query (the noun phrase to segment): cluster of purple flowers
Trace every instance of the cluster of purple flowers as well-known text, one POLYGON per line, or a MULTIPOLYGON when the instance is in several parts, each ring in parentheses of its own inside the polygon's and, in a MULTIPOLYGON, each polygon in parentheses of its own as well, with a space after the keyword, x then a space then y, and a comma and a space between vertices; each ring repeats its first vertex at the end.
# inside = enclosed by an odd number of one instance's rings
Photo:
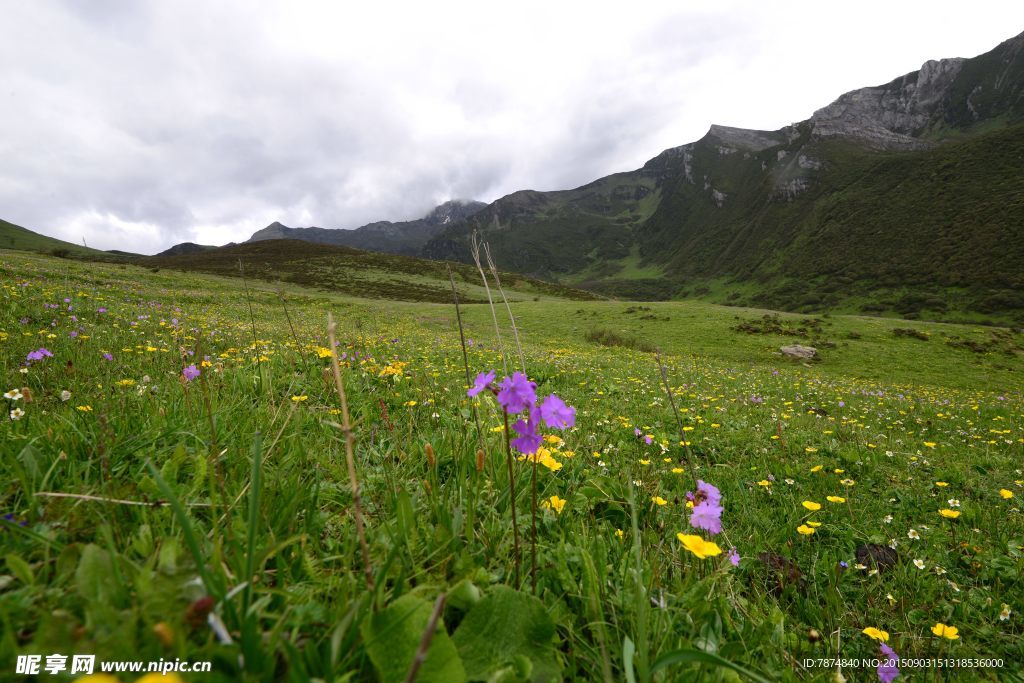
POLYGON ((883 660, 878 664, 876 672, 881 683, 892 683, 893 680, 900 675, 900 671, 896 664, 900 658, 891 647, 884 643, 880 643, 880 653, 883 660))
POLYGON ((42 360, 47 357, 53 357, 53 355, 50 351, 45 348, 39 348, 38 350, 30 352, 26 357, 27 361, 38 361, 42 360))
POLYGON ((697 494, 688 493, 686 497, 694 503, 690 518, 690 524, 693 528, 707 531, 714 536, 722 531, 721 516, 724 508, 720 505, 721 497, 720 491, 716 487, 701 480, 697 480, 697 494))
POLYGON ((508 415, 518 415, 525 412, 525 416, 512 425, 512 429, 519 435, 509 443, 520 452, 529 455, 535 454, 543 442, 539 430, 542 422, 550 428, 563 429, 575 426, 576 409, 569 406, 555 394, 550 394, 537 404, 536 383, 532 382, 522 373, 516 372, 502 380, 500 384, 495 386, 496 372, 490 371, 478 375, 473 385, 467 392, 467 396, 473 397, 488 389, 494 393, 498 402, 508 415))

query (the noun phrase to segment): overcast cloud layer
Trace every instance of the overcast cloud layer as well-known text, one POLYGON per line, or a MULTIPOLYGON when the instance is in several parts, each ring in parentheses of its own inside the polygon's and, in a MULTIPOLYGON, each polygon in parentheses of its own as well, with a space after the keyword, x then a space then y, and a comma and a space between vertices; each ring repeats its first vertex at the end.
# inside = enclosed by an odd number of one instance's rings
POLYGON ((42 233, 95 247, 152 253, 183 241, 217 244, 242 240, 276 219, 288 225, 352 228, 373 220, 414 219, 448 198, 494 199, 518 189, 563 190, 614 172, 635 169, 662 150, 701 138, 711 123, 773 130, 806 117, 847 90, 889 81, 933 58, 977 55, 1024 29, 1024 3, 978 0, 969 3, 821 2, 508 3, 502 10, 493 3, 361 3, 278 1, 0 0, 4 38, 0 42, 0 217, 42 233))

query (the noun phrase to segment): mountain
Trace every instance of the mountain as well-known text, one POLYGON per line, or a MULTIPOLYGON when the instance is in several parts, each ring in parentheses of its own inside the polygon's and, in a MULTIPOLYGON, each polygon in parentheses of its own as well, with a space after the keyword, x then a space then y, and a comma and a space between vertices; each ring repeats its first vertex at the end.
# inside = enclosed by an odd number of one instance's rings
POLYGON ((194 254, 215 249, 218 247, 207 245, 201 245, 190 242, 183 242, 175 245, 155 255, 158 256, 172 256, 194 254))
POLYGON ((1024 316, 1024 136, 1024 37, 1023 33, 979 57, 925 62, 921 69, 884 84, 844 94, 806 120, 772 132, 713 125, 701 140, 664 151, 635 171, 615 174, 572 190, 551 192, 521 191, 502 198, 432 237, 421 252, 431 258, 468 260, 469 234, 478 230, 501 267, 569 283, 616 296, 657 299, 697 294, 730 302, 805 310, 839 307, 906 314, 1011 314, 1024 321, 1024 316))
POLYGON ((418 255, 428 240, 442 231, 449 225, 470 217, 487 205, 481 202, 458 200, 451 200, 436 207, 424 217, 413 221, 395 222, 383 221, 371 223, 352 230, 328 229, 316 227, 302 228, 292 228, 276 222, 253 234, 247 242, 252 242, 271 239, 296 239, 304 241, 412 256, 418 255))

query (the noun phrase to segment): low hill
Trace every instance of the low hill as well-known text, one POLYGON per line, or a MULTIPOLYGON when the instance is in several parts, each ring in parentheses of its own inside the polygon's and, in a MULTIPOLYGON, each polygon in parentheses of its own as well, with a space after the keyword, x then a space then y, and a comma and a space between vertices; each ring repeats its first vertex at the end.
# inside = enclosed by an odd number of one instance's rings
POLYGON ((8 249, 22 251, 30 251, 60 256, 66 256, 100 258, 112 258, 111 253, 93 249, 80 245, 45 236, 4 220, 0 219, 0 249, 8 249))
MULTIPOLYGON (((141 258, 137 263, 155 268, 166 268, 240 277, 240 263, 246 277, 283 282, 364 297, 449 303, 452 297, 447 271, 449 264, 427 260, 288 239, 284 240, 264 240, 184 254, 141 258)), ((512 273, 500 273, 507 297, 513 300, 540 298, 578 299, 582 300, 596 298, 590 293, 512 273)), ((485 303, 487 299, 478 271, 473 267, 462 264, 450 264, 461 300, 468 303, 485 303)))

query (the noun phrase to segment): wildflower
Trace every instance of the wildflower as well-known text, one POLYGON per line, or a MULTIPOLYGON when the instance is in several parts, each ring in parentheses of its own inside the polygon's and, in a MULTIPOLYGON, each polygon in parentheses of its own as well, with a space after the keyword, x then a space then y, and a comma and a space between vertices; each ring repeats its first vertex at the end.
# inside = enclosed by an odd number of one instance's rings
POLYGON ((827 496, 826 500, 830 502, 838 504, 847 502, 844 497, 836 496, 827 496))
POLYGON ((893 515, 887 515, 882 521, 887 524, 888 524, 892 523, 893 519, 893 515))
POLYGON ((658 506, 663 506, 667 505, 667 500, 659 496, 653 496, 651 500, 658 506))
POLYGON ((16 388, 4 393, 3 396, 4 398, 9 400, 14 401, 20 400, 23 396, 21 392, 16 388))
POLYGON ((308 395, 295 395, 291 396, 291 401, 298 403, 299 402, 303 402, 308 400, 308 395))
POLYGON ((741 559, 739 554, 736 548, 731 548, 728 555, 728 558, 730 562, 734 567, 738 567, 741 559))
POLYGON ((1003 499, 1010 499, 1014 497, 1014 493, 1007 489, 1000 489, 999 494, 1003 499))
POLYGON ((510 440, 510 445, 522 453, 529 455, 536 453, 542 442, 542 438, 537 429, 537 423, 539 419, 539 411, 535 408, 530 411, 528 420, 519 419, 511 428, 520 436, 510 440))
POLYGON ((919 540, 920 538, 920 534, 914 529, 910 529, 907 533, 908 538, 915 540, 919 540))
POLYGON ((564 401, 553 393, 544 399, 540 405, 540 414, 545 424, 549 427, 557 429, 563 429, 575 426, 575 419, 576 409, 566 405, 564 401))
POLYGON ((931 632, 938 637, 943 637, 950 640, 954 640, 959 639, 958 628, 956 627, 946 625, 940 622, 935 624, 931 629, 931 632))
POLYGON ((953 508, 960 507, 961 505, 960 501, 957 499, 949 499, 947 502, 950 507, 953 508))
POLYGON ((842 480, 839 482, 845 486, 853 486, 855 485, 855 481, 851 479, 847 478, 842 480))
POLYGON ((193 364, 184 368, 182 372, 183 377, 188 381, 192 381, 201 375, 201 371, 193 364))
POLYGON ((720 518, 723 511, 722 507, 706 500, 694 506, 689 519, 690 524, 693 528, 706 530, 713 535, 720 533, 722 527, 720 518))
POLYGON ((707 541, 696 535, 685 535, 679 532, 676 537, 683 543, 684 547, 699 558, 702 559, 719 555, 722 551, 715 543, 707 541))
POLYGON ((80 406, 76 406, 76 411, 77 410, 84 413, 85 412, 92 412, 93 409, 92 409, 90 405, 78 405, 80 406))
POLYGON ((554 494, 546 501, 542 502, 542 507, 548 509, 552 509, 560 515, 567 501, 554 494))
POLYGON ((1005 621, 1009 619, 1011 614, 1011 610, 1009 605, 1004 602, 1001 606, 1001 610, 999 616, 1000 621, 1005 621))
POLYGON ((899 660, 899 656, 895 653, 893 649, 884 643, 880 643, 880 650, 881 660, 877 666, 876 672, 881 683, 890 683, 901 674, 896 664, 899 660))
POLYGON ((889 636, 888 632, 872 627, 867 627, 861 632, 873 639, 884 642, 889 640, 889 636))
POLYGON ((467 392, 467 396, 472 397, 477 395, 490 386, 496 376, 495 370, 485 373, 479 373, 474 382, 474 385, 467 392))
POLYGON ((948 487, 949 483, 942 481, 936 481, 934 486, 945 488, 943 487, 948 487))
POLYGON ((26 360, 31 361, 37 361, 42 360, 47 357, 53 357, 53 355, 50 351, 42 347, 37 350, 31 352, 26 356, 26 360))
POLYGON ((811 501, 803 501, 802 506, 808 510, 813 511, 817 511, 821 509, 821 504, 811 501))
POLYGON ((64 402, 69 401, 72 396, 70 391, 66 390, 62 390, 60 394, 60 399, 64 402))
POLYGON ((949 519, 955 519, 959 517, 961 513, 957 511, 949 509, 943 509, 939 510, 939 514, 943 517, 949 519))
POLYGON ((919 559, 915 559, 914 558, 913 563, 919 570, 923 570, 925 567, 925 563, 923 560, 919 559))
POLYGON ((923 446, 933 449, 936 447, 937 443, 935 442, 931 442, 926 441, 922 443, 925 445, 923 446))
POLYGON ((821 471, 824 467, 821 465, 816 465, 810 469, 810 473, 811 471, 812 473, 821 471))
POLYGON ((525 374, 516 371, 511 377, 507 377, 502 381, 497 397, 499 404, 510 414, 518 414, 536 403, 535 383, 529 381, 525 374))
POLYGON ((102 352, 102 357, 107 361, 111 361, 113 360, 113 356, 109 353, 108 352, 104 352, 103 354, 102 352))
POLYGON ((798 527, 797 526, 797 530, 801 535, 805 535, 809 536, 816 533, 816 529, 803 524, 798 527))
POLYGON ((20 408, 15 408, 10 411, 9 415, 11 420, 20 420, 24 416, 25 412, 20 408))

